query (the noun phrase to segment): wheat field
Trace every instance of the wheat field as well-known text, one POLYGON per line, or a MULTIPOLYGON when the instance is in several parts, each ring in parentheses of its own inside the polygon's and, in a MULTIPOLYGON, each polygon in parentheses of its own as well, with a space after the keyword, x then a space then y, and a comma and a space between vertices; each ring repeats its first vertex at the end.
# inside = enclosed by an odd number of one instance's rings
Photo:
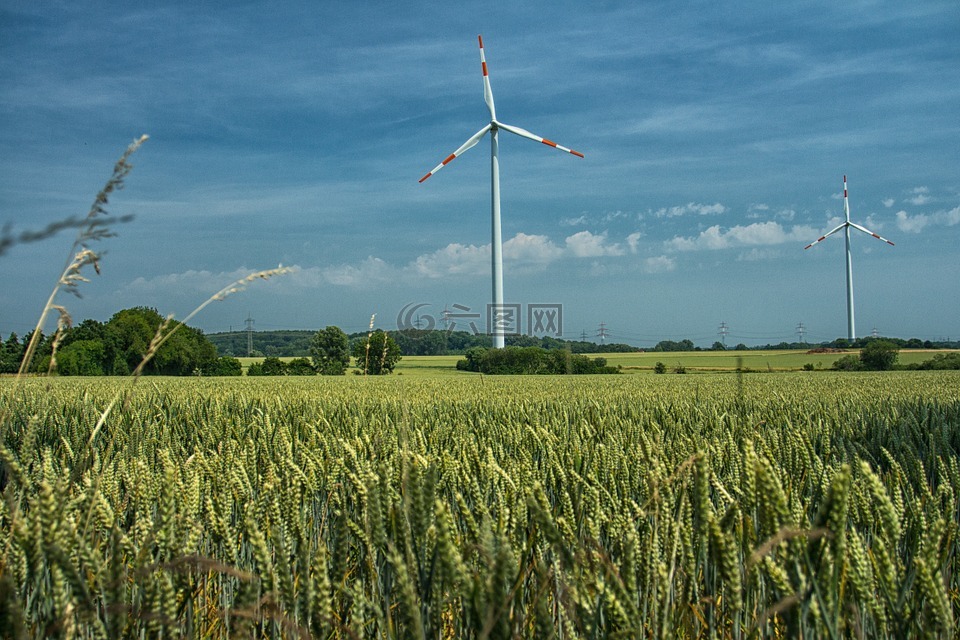
POLYGON ((134 387, 118 378, 0 380, 0 549, 0 626, 10 638, 79 637, 549 638, 953 637, 960 608, 960 392, 957 372, 818 373, 554 378, 415 378, 143 379, 134 387))

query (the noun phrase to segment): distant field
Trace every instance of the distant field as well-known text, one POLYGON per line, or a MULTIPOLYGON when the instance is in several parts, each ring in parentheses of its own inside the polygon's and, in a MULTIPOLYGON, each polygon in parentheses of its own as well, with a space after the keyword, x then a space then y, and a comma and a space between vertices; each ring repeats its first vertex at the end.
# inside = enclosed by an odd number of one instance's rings
MULTIPOLYGON (((651 373, 657 362, 663 362, 670 373, 680 364, 690 373, 702 372, 733 371, 740 367, 752 371, 792 371, 801 370, 805 364, 812 363, 817 370, 830 369, 834 362, 845 355, 857 354, 859 350, 849 350, 842 353, 812 354, 793 350, 765 351, 711 351, 689 352, 651 352, 592 354, 588 356, 606 358, 609 365, 622 367, 625 374, 651 373)), ((404 356, 396 366, 395 374, 431 377, 474 375, 456 370, 456 363, 462 356, 404 356)), ((944 350, 905 350, 900 352, 898 362, 902 364, 918 363, 931 359, 935 353, 944 353, 944 350)), ((264 358, 239 358, 245 369, 252 363, 262 361, 264 358)), ((287 362, 294 358, 280 358, 287 362)))

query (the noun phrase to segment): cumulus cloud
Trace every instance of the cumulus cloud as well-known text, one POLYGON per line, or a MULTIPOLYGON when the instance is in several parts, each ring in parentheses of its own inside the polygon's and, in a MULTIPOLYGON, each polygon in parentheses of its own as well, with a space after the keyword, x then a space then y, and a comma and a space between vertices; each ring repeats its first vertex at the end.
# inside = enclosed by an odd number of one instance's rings
POLYGON ((960 223, 960 207, 955 207, 953 210, 941 211, 931 214, 918 214, 911 216, 907 212, 902 210, 896 213, 897 226, 901 231, 909 233, 920 233, 925 228, 930 225, 939 226, 954 226, 960 223))
POLYGON ((664 255, 659 256, 646 258, 643 262, 642 268, 644 272, 649 274, 673 271, 676 267, 674 258, 664 255))
POLYGON ((665 247, 671 250, 678 251, 714 250, 745 246, 762 246, 782 244, 788 242, 801 242, 815 236, 816 230, 807 226, 794 226, 787 230, 777 222, 769 221, 731 227, 725 231, 718 225, 712 226, 693 237, 678 237, 665 241, 665 247))
POLYGON ((691 202, 684 205, 658 209, 654 214, 657 218, 670 217, 676 217, 693 214, 696 215, 717 215, 725 213, 728 210, 727 207, 719 203, 709 204, 703 204, 691 202))
POLYGON ((573 257, 582 257, 618 256, 624 255, 624 251, 620 245, 616 243, 612 244, 607 243, 607 236, 606 232, 599 234, 594 234, 588 231, 582 231, 566 238, 566 249, 573 257))
POLYGON ((643 234, 640 232, 634 232, 627 236, 626 241, 629 248, 630 252, 634 254, 637 253, 639 241, 643 234))
POLYGON ((370 256, 358 265, 343 265, 327 267, 321 270, 321 274, 325 282, 333 285, 355 287, 364 287, 389 281, 393 278, 394 272, 393 268, 381 259, 370 256))
MULTIPOLYGON (((608 242, 606 233, 597 234, 584 230, 567 237, 561 246, 544 236, 520 233, 503 243, 503 260, 531 267, 543 267, 562 258, 592 258, 610 256, 620 256, 626 253, 621 244, 608 242)), ((453 243, 432 253, 421 255, 409 264, 405 270, 421 277, 434 278, 487 272, 490 265, 491 248, 489 244, 478 246, 453 243)))
POLYGON ((925 186, 915 187, 911 192, 914 196, 910 198, 907 201, 915 205, 922 205, 928 203, 931 199, 929 195, 929 189, 925 186))
POLYGON ((882 201, 883 206, 886 208, 890 208, 896 203, 895 199, 891 198, 887 198, 882 201))

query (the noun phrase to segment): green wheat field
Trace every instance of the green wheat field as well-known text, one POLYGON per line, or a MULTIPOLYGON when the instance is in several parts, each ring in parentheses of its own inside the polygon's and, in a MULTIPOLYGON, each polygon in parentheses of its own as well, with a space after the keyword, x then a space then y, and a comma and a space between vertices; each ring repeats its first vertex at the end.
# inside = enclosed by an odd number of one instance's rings
POLYGON ((116 379, 40 378, 0 380, 0 626, 5 637, 378 638, 746 638, 955 637, 960 606, 960 372, 835 372, 495 378, 480 375, 246 379, 116 379))

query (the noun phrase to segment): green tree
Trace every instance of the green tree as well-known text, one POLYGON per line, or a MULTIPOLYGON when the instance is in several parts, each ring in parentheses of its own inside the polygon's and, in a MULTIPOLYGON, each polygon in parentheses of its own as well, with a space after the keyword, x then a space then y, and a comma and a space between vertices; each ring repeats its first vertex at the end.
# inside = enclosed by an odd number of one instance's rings
POLYGON ((77 340, 58 350, 57 355, 57 373, 66 376, 104 376, 105 352, 103 341, 94 340, 77 340))
POLYGON ((882 339, 872 340, 861 350, 859 359, 864 369, 871 370, 883 371, 892 369, 898 359, 899 347, 894 343, 890 341, 882 339))
POLYGON ((350 364, 349 338, 338 326, 329 326, 319 331, 313 336, 310 347, 310 353, 314 368, 322 375, 343 375, 350 364))
POLYGON ((397 363, 402 357, 399 347, 393 339, 381 329, 371 333, 369 339, 356 341, 353 346, 353 355, 356 359, 358 368, 365 374, 374 375, 382 375, 391 373, 397 363))
POLYGON ((667 369, 666 365, 662 361, 657 361, 654 367, 654 373, 659 374, 665 374, 667 369))
MULTIPOLYGON (((140 364, 146 354, 153 339, 164 320, 154 308, 136 307, 115 313, 104 327, 105 373, 115 375, 128 375, 140 364)), ((145 374, 185 376, 199 372, 209 374, 215 369, 217 358, 216 349, 205 337, 200 330, 171 322, 164 331, 168 333, 176 329, 161 346, 144 370, 145 374)))
POLYGON ((712 346, 710 350, 719 351, 725 351, 726 347, 723 343, 719 341, 715 341, 712 346))
POLYGON ((297 376, 312 376, 317 374, 316 370, 309 359, 300 357, 291 360, 285 364, 285 371, 286 375, 297 376))
POLYGON ((243 372, 242 364, 237 358, 229 356, 222 356, 217 359, 216 364, 210 374, 214 376, 241 376, 243 372))
POLYGON ((19 339, 16 333, 11 333, 7 340, 0 348, 0 373, 16 373, 19 369, 20 363, 22 359, 24 351, 24 345, 20 343, 19 339))
POLYGON ((267 376, 281 376, 286 374, 286 366, 278 357, 266 357, 261 364, 262 368, 262 375, 267 376))
POLYGON ((832 368, 839 371, 855 371, 860 370, 863 368, 862 364, 857 356, 850 354, 848 354, 835 361, 832 368))

